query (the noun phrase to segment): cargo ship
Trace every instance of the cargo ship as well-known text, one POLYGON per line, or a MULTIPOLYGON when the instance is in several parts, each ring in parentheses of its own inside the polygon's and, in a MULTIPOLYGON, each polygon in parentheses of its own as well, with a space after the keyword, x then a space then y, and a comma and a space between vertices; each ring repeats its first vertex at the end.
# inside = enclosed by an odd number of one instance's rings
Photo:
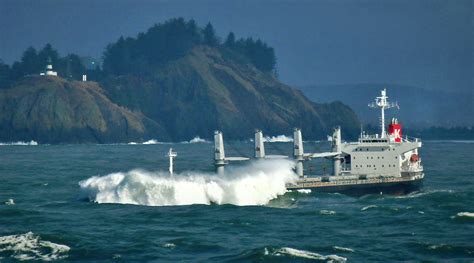
MULTIPOLYGON (((342 142, 340 126, 335 128, 332 135, 328 138, 331 143, 331 152, 305 153, 301 129, 295 128, 293 134, 293 157, 285 156, 265 155, 263 131, 255 130, 255 159, 276 158, 293 158, 295 162, 295 173, 299 176, 296 181, 286 186, 288 190, 299 190, 308 189, 315 192, 333 192, 354 194, 377 193, 384 193, 403 194, 419 189, 424 177, 423 168, 418 150, 422 145, 421 139, 402 136, 402 126, 396 118, 392 118, 386 132, 385 121, 385 110, 394 107, 398 108, 398 104, 389 102, 386 89, 367 106, 374 108, 379 108, 381 113, 380 122, 381 129, 380 134, 370 135, 362 131, 357 142, 342 142), (305 175, 305 162, 316 158, 326 158, 332 162, 332 174, 314 175, 305 175)), ((226 157, 224 153, 224 146, 223 137, 221 131, 216 131, 214 135, 214 160, 217 174, 224 174, 224 167, 228 162, 250 160, 245 157, 226 157)))

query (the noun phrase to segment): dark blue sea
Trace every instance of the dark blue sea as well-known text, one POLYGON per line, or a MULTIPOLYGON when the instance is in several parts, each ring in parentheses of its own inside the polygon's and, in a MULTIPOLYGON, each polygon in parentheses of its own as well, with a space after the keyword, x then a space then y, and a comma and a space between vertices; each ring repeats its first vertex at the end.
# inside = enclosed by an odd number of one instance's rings
MULTIPOLYGON (((152 141, 147 144, 87 145, 0 145, 0 261, 5 262, 21 260, 119 262, 139 261, 174 262, 178 261, 203 262, 296 262, 311 261, 334 262, 382 262, 405 261, 470 262, 474 260, 474 175, 473 166, 474 141, 425 141, 420 153, 425 170, 425 179, 421 190, 404 196, 393 196, 382 193, 355 197, 339 194, 296 192, 285 192, 284 184, 294 179, 291 160, 272 160, 237 164, 230 167, 222 177, 213 174, 213 144, 196 140, 191 143, 164 144, 152 141), (175 173, 172 178, 168 173, 168 161, 166 154, 170 147, 176 150, 175 173)), ((251 142, 226 143, 226 154, 231 155, 250 156, 253 146, 251 142)), ((291 143, 267 143, 267 152, 278 154, 291 154, 291 143)), ((305 143, 306 151, 322 151, 329 147, 328 142, 305 143)), ((310 165, 308 169, 319 173, 328 172, 330 165, 320 161, 310 165)))

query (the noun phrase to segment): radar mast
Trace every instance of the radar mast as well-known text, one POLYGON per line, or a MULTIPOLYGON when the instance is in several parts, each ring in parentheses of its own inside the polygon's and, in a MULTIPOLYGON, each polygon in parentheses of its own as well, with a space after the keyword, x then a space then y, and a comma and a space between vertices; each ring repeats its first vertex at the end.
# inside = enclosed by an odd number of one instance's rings
POLYGON ((386 134, 385 129, 385 112, 384 114, 385 109, 395 108, 399 109, 399 107, 398 103, 396 103, 388 102, 388 96, 386 96, 386 89, 382 89, 384 90, 381 90, 381 96, 375 98, 375 102, 370 103, 367 105, 371 108, 380 108, 381 110, 381 116, 380 120, 381 130, 381 138, 385 138, 386 134))

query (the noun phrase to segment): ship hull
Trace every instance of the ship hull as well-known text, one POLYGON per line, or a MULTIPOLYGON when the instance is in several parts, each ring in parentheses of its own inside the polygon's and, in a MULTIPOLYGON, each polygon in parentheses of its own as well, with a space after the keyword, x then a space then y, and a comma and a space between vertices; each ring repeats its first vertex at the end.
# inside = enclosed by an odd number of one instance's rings
POLYGON ((379 180, 372 182, 368 182, 365 180, 359 180, 349 183, 340 183, 336 184, 332 183, 320 183, 316 184, 300 183, 287 186, 287 190, 299 190, 308 189, 312 191, 312 193, 339 193, 349 195, 359 196, 369 194, 380 194, 403 195, 419 190, 421 188, 423 181, 423 177, 419 177, 402 180, 393 180, 389 181, 385 180, 379 180))

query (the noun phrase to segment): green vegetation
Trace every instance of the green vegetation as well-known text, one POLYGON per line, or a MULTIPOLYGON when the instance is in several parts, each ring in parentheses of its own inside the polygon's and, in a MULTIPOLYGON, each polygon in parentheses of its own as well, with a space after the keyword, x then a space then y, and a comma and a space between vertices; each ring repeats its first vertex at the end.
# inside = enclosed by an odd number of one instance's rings
POLYGON ((47 64, 51 63, 53 66, 53 70, 58 72, 59 75, 67 79, 74 80, 81 80, 83 73, 96 78, 100 75, 100 70, 98 67, 94 69, 86 69, 78 55, 74 54, 69 54, 63 57, 59 55, 58 51, 53 48, 50 44, 46 44, 42 49, 38 51, 34 47, 29 47, 23 54, 21 60, 14 63, 11 67, 0 60, 0 89, 9 87, 16 81, 25 76, 32 75, 39 75, 40 72, 45 72, 47 64))
POLYGON ((128 74, 139 75, 148 75, 153 74, 154 70, 162 66, 171 61, 182 57, 195 47, 201 45, 223 49, 228 49, 238 53, 246 57, 249 62, 259 69, 266 72, 270 72, 275 69, 276 61, 274 50, 265 43, 259 39, 255 40, 251 38, 235 40, 235 35, 231 32, 225 43, 221 44, 219 38, 216 34, 214 28, 211 23, 207 24, 204 29, 199 28, 193 20, 186 21, 182 18, 178 18, 169 20, 162 24, 155 25, 149 29, 146 33, 140 33, 136 38, 128 37, 120 37, 117 42, 108 45, 104 54, 104 72, 108 75, 124 75, 128 74))
POLYGON ((246 139, 252 137, 254 128, 259 128, 269 135, 289 134, 294 127, 301 127, 306 139, 323 139, 337 125, 343 126, 345 138, 354 137, 358 132, 359 120, 352 110, 341 103, 318 104, 310 101, 300 91, 280 83, 274 74, 276 61, 274 50, 261 40, 251 38, 237 39, 231 31, 223 43, 210 22, 203 28, 198 27, 194 21, 176 18, 154 26, 135 37, 122 37, 105 48, 102 68, 86 68, 82 61, 91 60, 72 54, 63 57, 49 44, 39 51, 32 48, 26 50, 21 60, 10 66, 0 63, 0 86, 9 88, 0 90, 0 141, 23 140, 35 140, 42 143, 83 142, 116 142, 139 141, 153 138, 164 141, 184 141, 194 137, 211 138, 215 129, 223 131, 228 139, 246 139), (60 77, 38 75, 44 70, 49 59, 60 77), (88 76, 88 82, 77 81, 85 71, 88 76))

